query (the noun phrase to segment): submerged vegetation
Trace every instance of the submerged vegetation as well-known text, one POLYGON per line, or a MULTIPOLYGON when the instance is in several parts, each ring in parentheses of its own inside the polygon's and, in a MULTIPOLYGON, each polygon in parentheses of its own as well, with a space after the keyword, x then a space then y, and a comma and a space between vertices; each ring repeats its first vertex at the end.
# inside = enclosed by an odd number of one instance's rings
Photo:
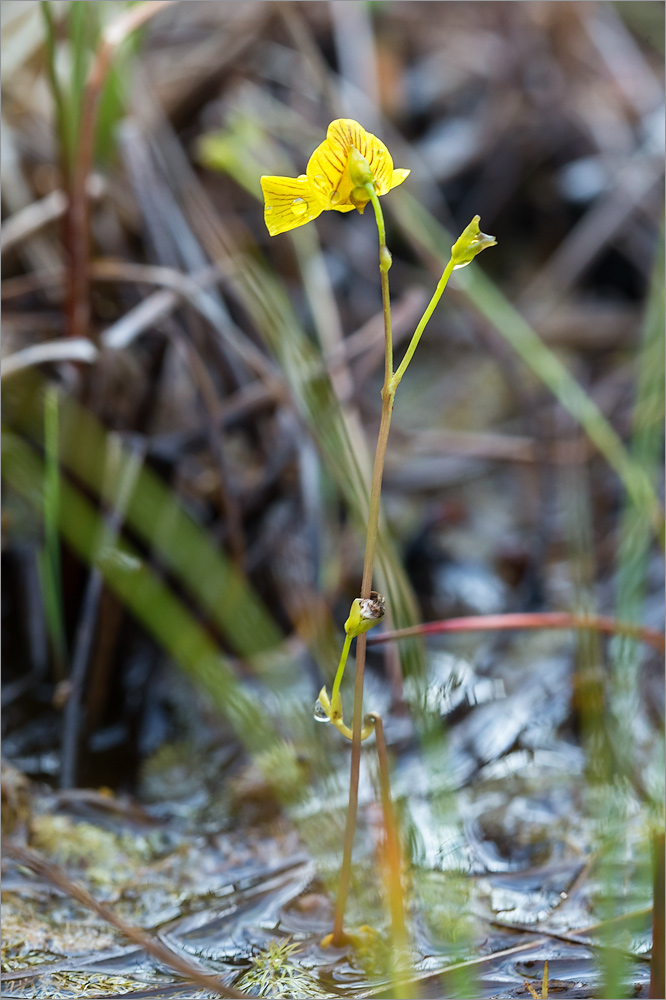
POLYGON ((664 327, 661 4, 410 3, 54 2, 3 4, 3 770, 3 997, 36 997, 619 997, 663 994, 663 505, 664 327))

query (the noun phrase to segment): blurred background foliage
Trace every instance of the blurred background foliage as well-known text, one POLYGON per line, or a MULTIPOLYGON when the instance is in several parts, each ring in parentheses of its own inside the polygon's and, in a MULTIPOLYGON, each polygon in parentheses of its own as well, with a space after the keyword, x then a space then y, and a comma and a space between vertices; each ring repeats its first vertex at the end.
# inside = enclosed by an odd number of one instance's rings
MULTIPOLYGON (((306 228, 271 240, 264 228, 259 176, 300 173, 332 118, 350 116, 381 137, 410 178, 385 200, 397 357, 420 317, 456 236, 476 213, 499 245, 452 279, 398 394, 388 455, 376 575, 392 628, 459 615, 550 610, 600 613, 663 630, 663 3, 648 2, 312 2, 4 2, 2 6, 3 748, 6 828, 112 897, 144 928, 169 920, 173 938, 242 986, 271 990, 248 957, 286 935, 300 943, 300 966, 285 948, 281 960, 296 995, 371 995, 391 977, 374 757, 366 752, 351 920, 380 930, 357 959, 320 952, 341 852, 349 749, 311 717, 314 700, 337 666, 342 626, 360 583, 371 458, 379 419, 384 342, 373 218, 326 213, 306 228), (207 936, 201 913, 217 921, 226 884, 234 886, 235 918, 207 936), (204 929, 186 938, 193 912, 204 929)), ((450 995, 517 996, 547 958, 565 996, 648 996, 654 831, 663 825, 663 676, 658 654, 635 641, 583 632, 464 636, 387 644, 372 652, 366 701, 384 714, 403 833, 414 965, 423 995, 450 995)), ((11 982, 12 995, 78 995, 93 984, 94 952, 109 945, 100 924, 84 949, 55 935, 56 913, 26 914, 20 887, 11 894, 3 973, 41 963, 47 971, 11 982), (53 961, 85 950, 88 973, 56 981, 53 961)), ((144 980, 129 958, 108 990, 136 991, 144 980)))

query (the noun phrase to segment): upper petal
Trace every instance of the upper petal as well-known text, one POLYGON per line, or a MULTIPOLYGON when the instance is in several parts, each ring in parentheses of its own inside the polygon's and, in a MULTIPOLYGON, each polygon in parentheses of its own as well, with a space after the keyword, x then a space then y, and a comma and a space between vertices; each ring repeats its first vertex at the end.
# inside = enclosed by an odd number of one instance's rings
POLYGON ((299 227, 318 217, 324 209, 306 178, 294 178, 278 176, 262 176, 260 180, 265 202, 264 218, 268 231, 271 236, 299 227))
POLYGON ((353 119, 336 119, 329 125, 326 139, 313 153, 308 164, 306 174, 313 189, 327 206, 342 211, 348 211, 352 205, 350 195, 353 188, 348 166, 351 147, 356 148, 366 159, 373 173, 378 194, 385 194, 390 190, 393 171, 392 158, 383 143, 353 119))
POLYGON ((373 173, 378 194, 383 195, 390 190, 393 171, 393 163, 392 158, 386 146, 375 136, 367 131, 355 120, 342 118, 334 121, 329 125, 327 132, 327 140, 345 152, 345 161, 349 155, 350 146, 354 146, 366 159, 373 173))

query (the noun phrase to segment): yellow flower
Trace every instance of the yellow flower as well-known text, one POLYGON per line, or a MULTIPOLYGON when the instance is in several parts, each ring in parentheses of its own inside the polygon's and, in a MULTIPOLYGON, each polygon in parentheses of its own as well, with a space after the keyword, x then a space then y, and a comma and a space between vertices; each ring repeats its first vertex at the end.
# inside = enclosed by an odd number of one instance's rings
POLYGON ((325 210, 348 212, 356 208, 361 214, 371 198, 364 185, 371 182, 380 197, 404 181, 411 171, 404 169, 394 169, 391 155, 383 143, 352 119, 337 119, 329 125, 326 138, 311 155, 305 173, 297 178, 273 176, 261 176, 261 182, 265 203, 265 221, 269 232, 272 236, 301 226, 315 219, 325 210))

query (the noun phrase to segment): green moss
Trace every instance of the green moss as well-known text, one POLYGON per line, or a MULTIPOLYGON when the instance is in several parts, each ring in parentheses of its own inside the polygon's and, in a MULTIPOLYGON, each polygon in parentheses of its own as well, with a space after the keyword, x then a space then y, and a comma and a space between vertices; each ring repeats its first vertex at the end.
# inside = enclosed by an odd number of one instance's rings
POLYGON ((45 814, 34 818, 31 829, 31 846, 65 867, 84 868, 90 882, 100 885, 107 885, 130 877, 139 862, 147 860, 151 853, 145 838, 116 834, 86 822, 78 822, 66 816, 45 814))
POLYGON ((254 757, 256 764, 278 799, 285 804, 294 804, 302 800, 308 792, 308 772, 307 763, 299 754, 293 744, 287 741, 280 741, 268 750, 254 757))
POLYGON ((274 940, 256 956, 251 959, 252 967, 242 977, 238 985, 240 989, 250 991, 262 997, 281 998, 323 998, 333 996, 321 987, 317 981, 292 960, 293 955, 298 951, 299 945, 283 941, 274 940))

